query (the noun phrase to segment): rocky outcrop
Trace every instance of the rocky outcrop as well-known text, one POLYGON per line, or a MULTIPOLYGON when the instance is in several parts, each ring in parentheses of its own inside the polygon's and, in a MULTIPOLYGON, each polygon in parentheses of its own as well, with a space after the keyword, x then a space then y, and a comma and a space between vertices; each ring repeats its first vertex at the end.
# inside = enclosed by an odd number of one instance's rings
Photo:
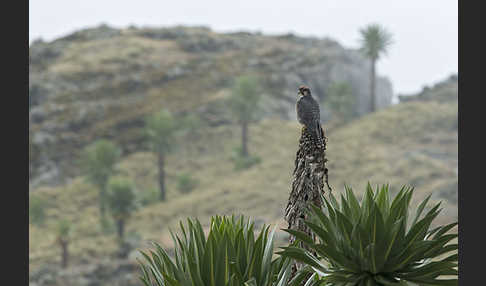
MULTIPOLYGON (((344 48, 333 40, 301 37, 293 35, 269 36, 245 32, 222 34, 216 33, 205 27, 139 28, 116 29, 104 25, 94 28, 82 30, 51 42, 36 41, 29 47, 29 85, 30 176, 31 187, 61 183, 67 178, 78 174, 76 162, 82 148, 93 140, 102 137, 114 140, 128 153, 145 148, 142 129, 145 116, 164 107, 177 114, 191 112, 200 116, 209 126, 232 123, 232 116, 227 110, 225 102, 235 76, 252 72, 260 78, 264 88, 264 117, 273 116, 291 120, 295 119, 294 108, 297 86, 307 84, 321 100, 325 100, 327 87, 334 81, 346 81, 350 83, 358 102, 356 110, 360 115, 368 112, 369 63, 357 51, 344 48)), ((378 107, 390 105, 393 91, 390 82, 385 78, 379 77, 377 83, 378 107)), ((327 119, 324 110, 321 118, 327 119)))

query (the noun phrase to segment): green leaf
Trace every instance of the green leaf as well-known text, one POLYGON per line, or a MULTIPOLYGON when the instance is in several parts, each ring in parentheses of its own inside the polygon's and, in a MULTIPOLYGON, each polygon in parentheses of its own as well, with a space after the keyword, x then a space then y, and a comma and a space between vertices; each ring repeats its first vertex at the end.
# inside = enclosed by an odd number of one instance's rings
MULTIPOLYGON (((314 244, 310 247, 313 249, 319 254, 335 263, 340 265, 343 269, 348 271, 355 272, 359 270, 359 265, 358 265, 353 261, 349 259, 348 259, 336 249, 328 245, 320 244, 314 244)), ((326 270, 324 268, 322 271, 326 270)), ((310 265, 313 266, 315 265, 310 265)))
POLYGON ((348 202, 352 213, 353 213, 353 220, 356 221, 357 221, 360 216, 361 208, 358 201, 356 197, 352 191, 352 189, 345 186, 346 196, 348 202))
POLYGON ((456 279, 407 279, 407 281, 417 284, 419 284, 421 286, 457 286, 458 284, 458 280, 456 279))
POLYGON ((374 280, 379 283, 385 286, 400 286, 400 281, 399 281, 395 279, 386 278, 385 276, 380 275, 376 275, 375 277, 374 275, 374 280))
POLYGON ((293 258, 294 259, 305 263, 322 271, 325 271, 325 268, 320 261, 307 251, 303 249, 295 247, 280 247, 285 250, 277 253, 285 257, 293 258))
POLYGON ((457 225, 458 225, 458 222, 454 222, 454 223, 449 224, 438 229, 440 230, 433 236, 433 239, 436 239, 440 237, 445 233, 447 232, 451 229, 457 225))
POLYGON ((309 221, 305 221, 305 223, 317 236, 324 244, 329 245, 335 245, 336 240, 335 240, 333 236, 332 236, 323 228, 318 225, 313 223, 309 221))
POLYGON ((245 286, 256 286, 258 285, 255 278, 253 276, 252 278, 244 283, 245 286))
POLYGON ((457 262, 458 260, 458 254, 456 253, 457 254, 453 254, 447 257, 440 261, 444 261, 457 262))
POLYGON ((412 223, 412 225, 415 225, 424 209, 430 198, 432 194, 429 194, 425 200, 421 203, 417 209, 417 211, 414 219, 412 223))
POLYGON ((383 185, 381 189, 377 192, 375 200, 376 203, 382 213, 386 213, 389 207, 389 203, 388 186, 383 185))
POLYGON ((394 223, 390 231, 390 237, 387 238, 389 238, 386 242, 384 250, 385 252, 383 260, 386 262, 390 255, 391 251, 396 244, 395 243, 397 240, 398 235, 399 237, 399 232, 400 230, 403 226, 402 222, 402 218, 399 219, 399 220, 394 223))
POLYGON ((290 229, 281 229, 284 231, 292 235, 298 239, 308 244, 313 244, 314 242, 312 238, 306 233, 302 231, 290 229))
MULTIPOLYGON (((337 241, 337 238, 335 234, 335 229, 332 224, 330 220, 320 209, 313 205, 311 205, 311 206, 313 213, 319 220, 324 227, 324 228, 327 232, 328 236, 328 240, 326 241, 337 241)), ((309 221, 305 222, 310 226, 309 221)), ((330 208, 329 211, 333 211, 330 208)))

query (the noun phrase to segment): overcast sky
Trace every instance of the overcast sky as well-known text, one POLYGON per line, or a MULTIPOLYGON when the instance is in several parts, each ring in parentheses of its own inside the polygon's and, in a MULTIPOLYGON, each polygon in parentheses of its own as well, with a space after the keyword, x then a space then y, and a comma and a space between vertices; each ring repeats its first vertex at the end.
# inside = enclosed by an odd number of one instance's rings
POLYGON ((102 23, 121 28, 131 25, 145 26, 204 25, 221 32, 241 30, 259 31, 265 34, 279 34, 291 32, 305 36, 330 37, 349 48, 358 48, 359 28, 373 22, 383 25, 393 34, 395 43, 391 46, 389 54, 378 62, 378 74, 387 76, 391 79, 395 94, 417 92, 425 85, 430 85, 458 71, 458 1, 446 0, 332 0, 292 0, 248 0, 244 1, 224 0, 176 0, 172 1, 154 0, 125 1, 121 0, 29 0, 29 41, 39 38, 49 41, 82 28, 97 26, 102 23))

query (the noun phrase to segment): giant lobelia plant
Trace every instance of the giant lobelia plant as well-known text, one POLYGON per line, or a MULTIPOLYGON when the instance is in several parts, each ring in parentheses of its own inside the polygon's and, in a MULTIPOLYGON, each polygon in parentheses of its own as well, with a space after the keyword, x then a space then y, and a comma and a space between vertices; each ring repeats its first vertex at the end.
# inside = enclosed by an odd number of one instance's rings
POLYGON ((199 220, 187 219, 187 227, 180 223, 181 235, 176 235, 170 231, 175 245, 173 258, 159 244, 154 243, 155 251, 150 249, 148 253, 141 252, 144 258, 143 262, 139 260, 144 275, 140 278, 146 286, 156 285, 161 286, 217 286, 221 285, 232 286, 240 285, 255 286, 265 286, 276 285, 278 280, 287 279, 288 275, 285 271, 289 265, 289 260, 281 257, 272 260, 274 250, 273 243, 274 230, 269 233, 269 226, 264 226, 257 237, 254 236, 254 224, 242 216, 238 220, 234 217, 216 216, 211 218, 210 230, 207 239, 199 220))
POLYGON ((409 282, 420 285, 457 285, 458 244, 450 242, 457 238, 457 233, 448 233, 458 222, 430 229, 431 224, 441 210, 439 202, 422 216, 430 197, 429 195, 418 207, 414 216, 409 218, 409 207, 414 188, 403 187, 393 200, 390 200, 388 186, 384 186, 374 192, 369 184, 360 205, 351 188, 346 187, 345 195, 341 195, 340 205, 331 193, 329 200, 324 197, 325 206, 321 209, 312 205, 312 216, 305 222, 320 240, 316 244, 308 234, 295 230, 286 230, 308 246, 308 250, 294 246, 284 247, 280 254, 308 264, 299 273, 300 279, 311 276, 307 285, 405 285, 409 282), (317 257, 311 253, 317 253, 317 257))

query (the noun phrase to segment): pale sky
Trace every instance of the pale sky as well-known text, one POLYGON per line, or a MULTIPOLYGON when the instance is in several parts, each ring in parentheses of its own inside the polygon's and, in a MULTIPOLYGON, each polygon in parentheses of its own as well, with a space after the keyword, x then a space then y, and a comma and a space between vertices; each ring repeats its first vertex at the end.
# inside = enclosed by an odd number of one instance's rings
POLYGON ((299 1, 275 0, 248 0, 244 1, 224 0, 176 0, 172 1, 154 0, 125 1, 121 0, 29 0, 29 41, 39 38, 49 41, 82 28, 91 27, 104 23, 114 27, 121 28, 133 25, 139 27, 144 26, 205 25, 218 32, 244 30, 254 32, 259 31, 265 34, 281 34, 291 32, 304 36, 329 37, 336 40, 342 45, 348 48, 357 48, 359 44, 359 28, 373 22, 385 26, 394 36, 394 45, 390 47, 389 54, 380 60, 377 67, 378 73, 389 77, 393 84, 394 94, 419 92, 424 85, 430 85, 458 71, 458 2, 450 0, 332 0, 299 1))

